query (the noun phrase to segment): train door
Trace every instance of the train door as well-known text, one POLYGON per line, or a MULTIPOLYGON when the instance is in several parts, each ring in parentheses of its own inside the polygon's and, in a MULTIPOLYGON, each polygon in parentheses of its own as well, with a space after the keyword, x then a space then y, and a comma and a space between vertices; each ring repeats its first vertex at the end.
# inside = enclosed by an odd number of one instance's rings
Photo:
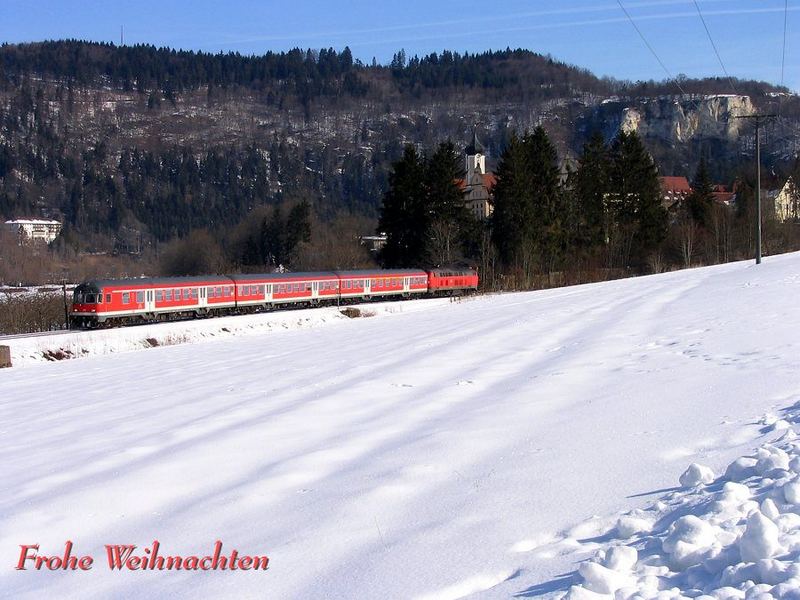
POLYGON ((407 276, 403 278, 403 291, 406 292, 410 291, 410 277, 407 276))
POLYGON ((319 282, 315 281, 313 282, 312 283, 312 292, 311 297, 313 298, 317 298, 319 297, 318 290, 319 282))
POLYGON ((155 309, 154 300, 154 290, 147 290, 145 294, 145 308, 144 306, 146 312, 151 312, 155 309))
POLYGON ((198 304, 201 308, 207 306, 207 287, 201 285, 198 292, 198 304))

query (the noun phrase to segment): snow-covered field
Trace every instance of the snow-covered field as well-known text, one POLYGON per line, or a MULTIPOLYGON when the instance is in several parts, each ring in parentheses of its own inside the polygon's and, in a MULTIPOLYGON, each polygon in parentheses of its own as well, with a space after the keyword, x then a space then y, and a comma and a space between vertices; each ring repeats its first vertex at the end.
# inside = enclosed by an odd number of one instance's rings
MULTIPOLYGON (((139 350, 149 348, 215 340, 221 340, 281 331, 321 327, 325 325, 350 320, 341 310, 348 310, 348 306, 318 308, 311 310, 281 310, 269 313, 163 323, 105 330, 57 332, 51 335, 41 334, 0 342, 10 346, 12 363, 16 367, 56 360, 63 360, 139 350)), ((360 305, 349 307, 364 318, 425 310, 464 300, 460 298, 439 298, 397 302, 385 302, 360 305)))
MULTIPOLYGON (((0 371, 0 589, 13 597, 459 598, 615 594, 620 598, 713 594, 717 597, 796 597, 800 592, 800 457, 794 430, 800 420, 798 354, 800 347, 800 254, 768 258, 760 267, 743 263, 550 291, 492 296, 460 302, 416 302, 355 320, 303 311, 251 317, 263 326, 241 326, 253 335, 211 336, 173 332, 195 342, 129 353, 131 330, 100 332, 110 338, 83 346, 113 349, 77 360, 35 364, 36 351, 14 351, 23 366, 0 371), (268 571, 109 571, 104 544, 136 544, 138 555, 157 538, 163 555, 207 555, 220 539, 227 551, 270 556, 268 571), (74 543, 74 553, 95 557, 89 572, 15 570, 22 544, 40 544, 40 554, 63 555, 66 539, 74 543), (287 326, 262 325, 288 318, 287 326)), ((181 325, 183 331, 212 326, 209 321, 181 325)))

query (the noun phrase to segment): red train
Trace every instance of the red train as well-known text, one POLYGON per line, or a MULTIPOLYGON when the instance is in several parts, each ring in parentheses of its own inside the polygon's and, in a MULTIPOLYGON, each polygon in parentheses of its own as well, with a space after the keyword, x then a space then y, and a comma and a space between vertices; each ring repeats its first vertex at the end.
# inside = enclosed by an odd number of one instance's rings
POLYGON ((140 278, 89 281, 75 287, 71 312, 72 326, 90 328, 259 311, 286 305, 307 306, 369 300, 384 297, 414 297, 461 293, 477 289, 478 276, 476 271, 469 269, 436 269, 430 270, 399 269, 395 270, 371 270, 200 276, 190 277, 140 278))

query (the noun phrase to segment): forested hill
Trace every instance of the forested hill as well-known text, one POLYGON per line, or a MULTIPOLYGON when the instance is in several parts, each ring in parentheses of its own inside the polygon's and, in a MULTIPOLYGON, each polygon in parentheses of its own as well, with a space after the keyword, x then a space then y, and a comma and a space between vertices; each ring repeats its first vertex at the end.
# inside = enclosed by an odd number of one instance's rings
MULTIPOLYGON (((328 96, 383 96, 388 91, 417 94, 424 90, 462 88, 501 91, 504 98, 528 100, 568 95, 576 92, 602 94, 675 94, 674 84, 667 82, 628 83, 599 78, 588 71, 527 50, 490 51, 478 54, 445 51, 421 57, 407 57, 403 50, 396 53, 390 65, 366 65, 354 59, 349 47, 340 52, 333 49, 307 50, 295 49, 285 52, 268 52, 261 56, 221 53, 216 54, 154 47, 149 45, 119 46, 112 44, 69 40, 0 46, 0 80, 6 85, 27 77, 41 76, 85 86, 109 84, 127 91, 160 91, 166 95, 207 87, 235 88, 239 87, 261 92, 275 89, 306 99, 328 96), (387 73, 392 85, 386 86, 387 73)), ((685 81, 679 86, 688 93, 717 94, 731 91, 727 77, 685 81)), ((778 89, 762 82, 737 81, 738 92, 747 95, 758 95, 778 89)))
POLYGON ((747 132, 729 125, 728 115, 767 106, 780 98, 783 119, 765 156, 779 169, 792 150, 788 145, 800 117, 798 100, 765 83, 736 81, 737 98, 719 95, 731 92, 728 79, 680 80, 680 88, 690 95, 676 97, 676 82, 623 82, 599 78, 590 72, 526 50, 462 54, 447 51, 422 57, 397 52, 389 65, 361 64, 348 49, 298 50, 254 56, 183 51, 149 46, 122 46, 69 40, 0 46, 0 218, 56 216, 94 250, 129 246, 131 240, 165 240, 193 229, 235 225, 257 207, 307 200, 323 219, 344 212, 373 217, 384 193, 389 167, 409 141, 426 151, 448 137, 460 145, 476 126, 493 162, 511 133, 543 124, 564 158, 574 156, 592 131, 601 130, 609 139, 621 126, 638 128, 664 173, 691 176, 701 153, 713 155, 710 166, 717 180, 727 181, 748 151, 747 132))

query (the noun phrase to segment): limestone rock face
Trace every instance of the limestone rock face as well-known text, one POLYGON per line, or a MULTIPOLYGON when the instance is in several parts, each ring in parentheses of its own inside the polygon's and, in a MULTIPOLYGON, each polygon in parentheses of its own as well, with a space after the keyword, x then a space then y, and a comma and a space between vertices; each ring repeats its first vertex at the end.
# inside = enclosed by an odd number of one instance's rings
POLYGON ((730 141, 736 141, 745 122, 734 117, 755 114, 755 108, 749 96, 727 95, 714 95, 695 99, 657 98, 643 101, 636 106, 624 108, 620 118, 619 129, 626 132, 636 131, 646 137, 651 136, 678 143, 686 142, 697 136, 724 138, 730 141))

